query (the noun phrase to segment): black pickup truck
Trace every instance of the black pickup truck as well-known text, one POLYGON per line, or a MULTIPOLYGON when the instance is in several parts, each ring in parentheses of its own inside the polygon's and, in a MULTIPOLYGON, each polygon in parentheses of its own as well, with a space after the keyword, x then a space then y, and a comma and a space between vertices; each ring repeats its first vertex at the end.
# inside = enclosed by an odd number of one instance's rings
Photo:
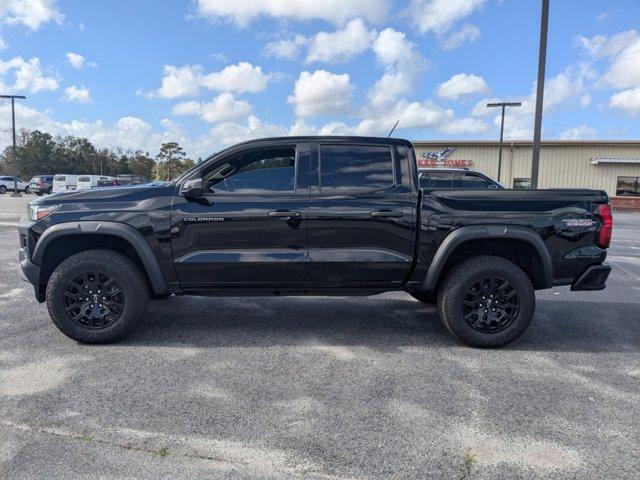
POLYGON ((249 141, 224 150, 200 163, 173 182, 132 187, 95 189, 57 194, 32 201, 19 227, 21 268, 40 302, 46 302, 53 321, 65 335, 84 343, 105 343, 121 338, 142 322, 150 298, 160 298, 170 295, 333 295, 338 296, 371 295, 394 290, 407 292, 420 301, 436 304, 445 327, 458 339, 471 346, 498 347, 517 339, 533 320, 536 290, 571 284, 571 290, 602 290, 611 268, 604 263, 612 231, 612 215, 606 192, 587 190, 419 190, 415 154, 410 142, 397 139, 349 137, 289 137, 249 141))

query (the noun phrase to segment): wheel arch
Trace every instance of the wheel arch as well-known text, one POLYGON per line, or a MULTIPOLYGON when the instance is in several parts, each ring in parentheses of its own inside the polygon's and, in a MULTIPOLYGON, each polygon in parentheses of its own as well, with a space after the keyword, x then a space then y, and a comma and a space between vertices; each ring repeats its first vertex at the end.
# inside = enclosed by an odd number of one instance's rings
POLYGON ((475 251, 474 255, 496 255, 512 261, 521 267, 529 277, 536 289, 552 288, 553 284, 553 266, 550 254, 542 238, 534 231, 526 227, 514 226, 494 225, 496 226, 467 226, 456 229, 446 237, 436 252, 430 265, 422 289, 430 291, 435 291, 447 270, 457 263, 460 258, 466 258, 464 254, 465 249, 475 251), (509 257, 509 246, 513 252, 525 251, 522 259, 509 257))
POLYGON ((108 248, 124 253, 140 265, 148 280, 155 294, 165 294, 168 290, 157 261, 149 245, 141 234, 132 226, 116 222, 93 221, 68 222, 55 225, 46 230, 40 237, 33 250, 32 261, 41 267, 40 283, 45 285, 53 270, 61 261, 76 253, 95 248, 108 248), (60 253, 61 241, 66 243, 72 241, 71 247, 64 248, 60 253))

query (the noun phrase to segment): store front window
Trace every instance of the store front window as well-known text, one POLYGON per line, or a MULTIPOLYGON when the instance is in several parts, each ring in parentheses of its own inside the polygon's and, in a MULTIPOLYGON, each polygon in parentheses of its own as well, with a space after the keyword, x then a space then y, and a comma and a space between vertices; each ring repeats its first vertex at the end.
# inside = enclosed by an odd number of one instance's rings
POLYGON ((516 189, 527 189, 531 188, 531 179, 529 178, 514 178, 513 181, 513 188, 516 189))
POLYGON ((616 196, 640 196, 640 177, 618 177, 617 181, 616 196))

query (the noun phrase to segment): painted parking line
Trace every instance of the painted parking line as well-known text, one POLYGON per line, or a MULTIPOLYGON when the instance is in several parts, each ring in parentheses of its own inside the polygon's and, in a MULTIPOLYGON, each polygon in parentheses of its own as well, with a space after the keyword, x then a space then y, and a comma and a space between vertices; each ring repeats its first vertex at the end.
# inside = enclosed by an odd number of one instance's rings
POLYGON ((20 224, 18 223, 4 222, 0 221, 0 226, 9 226, 16 227, 20 224))

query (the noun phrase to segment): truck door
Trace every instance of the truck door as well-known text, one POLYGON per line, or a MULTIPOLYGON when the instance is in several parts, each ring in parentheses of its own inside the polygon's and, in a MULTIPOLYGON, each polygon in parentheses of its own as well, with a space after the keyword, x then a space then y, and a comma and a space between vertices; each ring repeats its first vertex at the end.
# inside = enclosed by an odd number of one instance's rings
POLYGON ((368 287, 401 285, 411 266, 415 220, 415 199, 407 182, 406 155, 401 162, 395 145, 318 142, 311 145, 311 194, 308 213, 309 242, 308 267, 311 281, 328 286, 368 287))
POLYGON ((256 146, 237 151, 203 168, 202 176, 205 195, 196 202, 176 195, 172 209, 172 248, 176 273, 183 288, 193 289, 211 287, 248 288, 272 285, 297 284, 308 281, 306 266, 307 240, 308 177, 309 144, 291 144, 275 145, 271 143, 263 147, 256 146))

